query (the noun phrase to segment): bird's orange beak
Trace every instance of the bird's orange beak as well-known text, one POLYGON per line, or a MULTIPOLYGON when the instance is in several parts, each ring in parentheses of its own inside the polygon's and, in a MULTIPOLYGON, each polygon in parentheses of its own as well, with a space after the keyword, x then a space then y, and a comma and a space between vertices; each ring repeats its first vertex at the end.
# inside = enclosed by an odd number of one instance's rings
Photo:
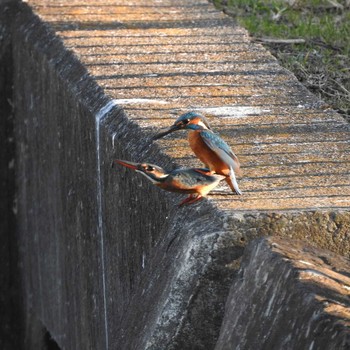
POLYGON ((131 161, 119 160, 115 160, 115 163, 117 163, 124 166, 134 170, 137 170, 139 165, 138 163, 130 162, 131 161))

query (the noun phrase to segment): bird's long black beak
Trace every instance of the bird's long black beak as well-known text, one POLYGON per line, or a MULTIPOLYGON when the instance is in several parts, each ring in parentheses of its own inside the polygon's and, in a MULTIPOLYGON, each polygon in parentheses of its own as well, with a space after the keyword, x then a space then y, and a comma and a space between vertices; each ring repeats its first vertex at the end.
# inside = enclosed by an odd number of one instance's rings
POLYGON ((173 125, 169 128, 168 129, 153 136, 152 140, 157 140, 175 131, 181 129, 176 125, 175 124, 173 125))

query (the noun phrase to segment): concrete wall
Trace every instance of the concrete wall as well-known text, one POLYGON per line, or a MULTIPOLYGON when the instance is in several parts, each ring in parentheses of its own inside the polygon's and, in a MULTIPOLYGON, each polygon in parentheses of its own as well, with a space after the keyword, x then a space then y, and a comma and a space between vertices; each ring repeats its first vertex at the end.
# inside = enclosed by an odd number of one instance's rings
POLYGON ((232 285, 226 306, 226 311, 219 339, 215 349, 335 349, 345 349, 350 346, 349 317, 349 307, 348 303, 350 278, 348 272, 349 261, 328 251, 306 246, 304 242, 286 239, 271 238, 254 241, 250 244, 246 251, 239 271, 232 285))
POLYGON ((0 348, 6 350, 18 347, 23 325, 21 321, 22 317, 21 312, 21 290, 18 275, 18 248, 16 230, 15 170, 14 114, 13 79, 12 36, 12 22, 16 9, 16 5, 11 6, 3 1, 0 5, 0 113, 0 225, 0 311, 0 348))
MULTIPOLYGON (((272 234, 310 239, 315 245, 328 245, 331 250, 347 254, 349 213, 344 208, 334 209, 330 212, 313 210, 274 212, 253 211, 239 212, 221 208, 216 201, 205 201, 199 205, 179 209, 175 204, 180 200, 177 196, 160 191, 144 179, 124 169, 111 168, 114 158, 138 160, 154 159, 164 166, 173 167, 174 161, 159 144, 150 142, 155 129, 145 128, 106 94, 73 52, 67 49, 49 25, 38 18, 26 4, 22 4, 15 17, 11 54, 12 69, 2 74, 13 78, 13 98, 15 109, 14 133, 16 142, 16 170, 17 204, 16 231, 25 324, 23 348, 38 349, 38 339, 49 333, 61 349, 213 349, 219 336, 230 286, 236 276, 245 245, 258 236, 272 234), (331 242, 326 241, 331 233, 335 235, 331 242)), ((231 338, 220 335, 222 349, 230 345, 231 338)), ((227 304, 225 325, 230 324, 231 304, 227 304)), ((275 280, 274 272, 267 271, 268 279, 275 280)), ((41 347, 50 347, 45 339, 39 342, 41 347)), ((5 277, 15 274, 5 269, 5 277)), ((269 259, 267 252, 262 259, 269 259)))

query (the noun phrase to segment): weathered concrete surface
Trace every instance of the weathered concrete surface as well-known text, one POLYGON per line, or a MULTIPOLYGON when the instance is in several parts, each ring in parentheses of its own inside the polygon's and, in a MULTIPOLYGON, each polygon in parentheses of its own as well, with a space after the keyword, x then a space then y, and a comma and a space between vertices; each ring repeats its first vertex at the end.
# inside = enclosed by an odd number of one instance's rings
POLYGON ((16 115, 18 210, 18 227, 20 234, 21 264, 23 271, 23 282, 26 293, 25 301, 27 313, 33 312, 64 349, 102 349, 106 347, 105 340, 103 278, 104 273, 101 252, 101 235, 99 217, 97 171, 97 138, 95 116, 106 102, 93 82, 81 79, 85 71, 79 62, 67 53, 60 42, 24 7, 17 19, 13 53, 15 71, 14 80, 16 115), (82 96, 84 89, 90 100, 87 104, 82 96))
POLYGON ((21 335, 22 325, 21 320, 20 295, 20 291, 17 262, 18 258, 16 229, 15 228, 15 185, 14 162, 15 154, 14 131, 13 94, 13 79, 12 44, 11 40, 12 26, 16 7, 14 3, 0 2, 0 243, 0 349, 4 350, 15 349, 19 344, 18 339, 21 335))
POLYGON ((250 42, 246 32, 204 1, 104 1, 32 1, 18 13, 13 42, 17 153, 18 218, 26 308, 35 314, 63 349, 213 349, 219 333, 226 297, 246 243, 258 236, 272 234, 302 239, 345 255, 349 255, 349 126, 341 117, 329 110, 322 111, 322 104, 309 93, 260 46, 250 42), (206 201, 192 207, 177 209, 179 196, 159 191, 137 174, 110 166, 114 158, 150 161, 166 167, 197 164, 182 133, 153 144, 150 137, 161 127, 173 122, 173 115, 189 109, 198 109, 207 113, 214 128, 229 142, 243 163, 244 177, 239 181, 245 195, 238 198, 223 187, 206 201), (35 17, 29 7, 41 18, 35 17))
POLYGON ((255 240, 246 249, 238 275, 234 279, 226 305, 225 315, 218 342, 214 350, 243 349, 322 349, 333 350, 350 349, 350 260, 334 254, 328 251, 306 246, 304 242, 273 237, 255 240))
MULTIPOLYGON (((134 3, 129 1, 105 2, 103 6, 94 2, 89 2, 90 8, 78 1, 68 4, 64 1, 58 3, 31 1, 38 14, 53 27, 63 40, 66 47, 72 49, 99 84, 126 111, 129 118, 137 123, 146 134, 173 122, 172 115, 190 109, 201 110, 208 115, 213 126, 230 144, 241 159, 244 176, 239 182, 245 193, 244 197, 226 196, 221 192, 211 197, 220 209, 248 212, 294 210, 346 210, 349 205, 349 127, 341 117, 329 110, 324 111, 321 103, 298 83, 292 75, 277 64, 276 60, 259 45, 251 43, 245 31, 233 25, 232 21, 203 1, 189 2, 169 1, 157 2, 147 1, 134 3)), ((184 135, 178 134, 158 142, 164 152, 180 164, 190 165, 198 164, 189 149, 184 135)))

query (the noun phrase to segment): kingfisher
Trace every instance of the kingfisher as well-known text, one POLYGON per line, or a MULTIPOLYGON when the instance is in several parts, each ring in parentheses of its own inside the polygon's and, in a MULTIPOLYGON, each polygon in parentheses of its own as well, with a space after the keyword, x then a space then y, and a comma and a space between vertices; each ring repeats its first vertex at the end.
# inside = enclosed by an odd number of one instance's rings
POLYGON ((129 168, 130 168, 143 175, 155 185, 167 191, 189 194, 179 205, 190 204, 197 202, 204 197, 219 184, 219 182, 226 177, 218 174, 212 174, 209 169, 201 168, 184 168, 167 171, 156 165, 148 163, 136 163, 119 159, 114 162, 129 168))
POLYGON ((157 134, 152 138, 155 140, 160 139, 166 135, 178 130, 189 130, 189 134, 188 137, 190 146, 195 154, 210 170, 214 175, 214 173, 225 176, 226 181, 234 193, 241 195, 242 193, 238 186, 235 174, 235 172, 240 174, 240 163, 237 156, 233 152, 228 144, 219 136, 212 131, 208 121, 204 116, 196 112, 192 111, 184 114, 179 117, 172 126, 165 131, 157 134))

